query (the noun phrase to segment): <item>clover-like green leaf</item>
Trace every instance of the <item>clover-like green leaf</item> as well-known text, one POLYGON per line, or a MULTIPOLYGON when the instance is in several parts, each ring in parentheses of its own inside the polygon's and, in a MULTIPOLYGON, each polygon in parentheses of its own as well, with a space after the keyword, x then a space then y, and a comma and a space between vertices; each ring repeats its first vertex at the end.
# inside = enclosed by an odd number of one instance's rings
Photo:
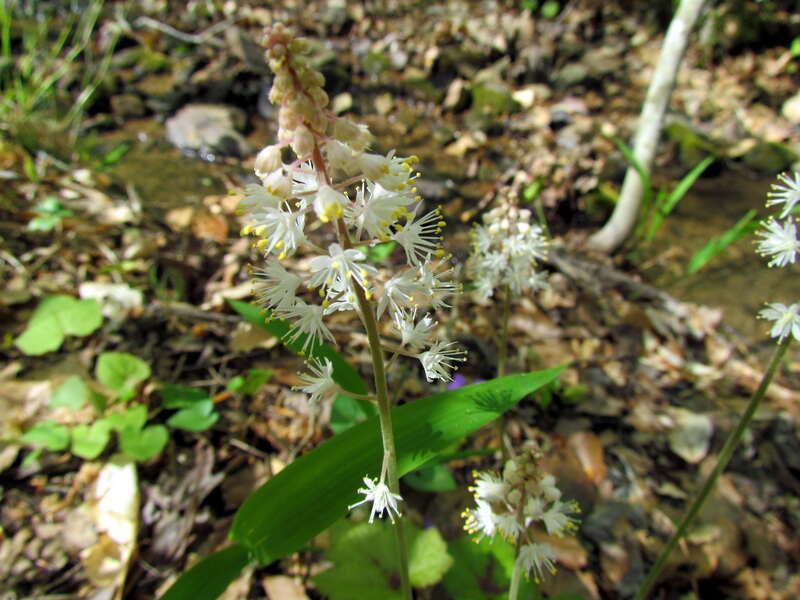
POLYGON ((147 407, 139 403, 128 406, 125 410, 121 411, 112 412, 98 421, 107 422, 110 429, 120 432, 125 428, 141 429, 147 421, 147 407))
POLYGON ((125 401, 133 398, 136 394, 136 386, 150 376, 151 372, 149 365, 138 357, 129 353, 113 352, 104 352, 98 359, 95 370, 97 379, 115 393, 120 400, 125 401))
POLYGON ((167 429, 162 425, 151 425, 143 429, 139 429, 132 427, 126 427, 119 432, 120 440, 120 447, 123 452, 135 460, 143 462, 148 460, 161 452, 168 441, 169 435, 167 429))
POLYGON ((38 355, 58 349, 63 342, 65 335, 85 336, 96 330, 102 324, 102 314, 100 304, 94 299, 79 300, 69 296, 59 295, 53 295, 42 300, 35 310, 26 329, 15 341, 18 348, 29 355, 38 355))
POLYGON ((99 420, 94 422, 91 426, 85 425, 78 425, 73 428, 71 434, 72 441, 71 448, 73 454, 85 459, 92 460, 98 457, 106 447, 109 441, 111 428, 108 422, 104 420, 99 420))
POLYGON ((171 427, 196 432, 204 431, 214 425, 219 418, 219 414, 214 411, 214 404, 212 399, 207 398, 177 412, 167 420, 167 424, 171 427))
POLYGON ((65 407, 75 411, 80 408, 86 403, 89 398, 89 391, 88 387, 81 377, 77 375, 73 375, 63 382, 53 393, 48 404, 52 407, 65 407))
POLYGON ((60 451, 68 448, 70 437, 70 432, 69 428, 54 421, 50 420, 45 420, 37 423, 20 437, 24 443, 37 447, 43 447, 52 451, 60 451))

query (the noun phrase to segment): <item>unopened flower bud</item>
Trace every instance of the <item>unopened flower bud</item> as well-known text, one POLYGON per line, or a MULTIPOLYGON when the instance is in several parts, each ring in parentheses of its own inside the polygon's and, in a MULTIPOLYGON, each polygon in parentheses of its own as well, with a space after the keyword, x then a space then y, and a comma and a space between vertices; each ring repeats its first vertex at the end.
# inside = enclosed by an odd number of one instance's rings
POLYGON ((315 138, 309 129, 302 124, 295 129, 293 138, 291 144, 292 148, 298 157, 305 157, 309 155, 313 152, 315 144, 315 138))
POLYGON ((281 158, 281 150, 279 145, 269 145, 262 149, 255 158, 254 168, 257 176, 262 179, 271 173, 282 168, 283 164, 281 158))

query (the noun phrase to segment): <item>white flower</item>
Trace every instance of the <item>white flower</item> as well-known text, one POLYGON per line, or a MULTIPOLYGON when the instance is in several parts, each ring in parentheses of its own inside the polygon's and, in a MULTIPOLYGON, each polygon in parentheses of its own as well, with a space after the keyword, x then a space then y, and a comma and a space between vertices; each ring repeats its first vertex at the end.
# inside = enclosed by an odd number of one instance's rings
POLYGON ((318 190, 313 202, 313 207, 320 220, 324 223, 337 219, 343 216, 345 207, 349 201, 345 195, 327 185, 323 185, 318 190))
POLYGON ((282 259, 294 253, 298 247, 306 241, 304 230, 305 216, 301 214, 295 214, 285 205, 281 208, 266 208, 253 214, 251 218, 254 222, 251 228, 254 233, 262 238, 256 245, 267 254, 278 252, 278 258, 282 259))
POLYGON ((391 238, 397 242, 404 248, 408 263, 413 266, 417 266, 429 259, 430 255, 440 251, 442 238, 441 231, 445 223, 442 219, 441 211, 437 208, 418 219, 402 226, 398 225, 398 230, 393 233, 391 238))
POLYGON ((248 184, 245 189, 244 197, 240 203, 240 206, 249 210, 258 210, 266 208, 278 209, 285 199, 267 190, 263 185, 253 184, 248 184))
POLYGON ((473 472, 475 479, 475 484, 469 488, 477 498, 492 502, 501 502, 505 500, 506 495, 510 489, 508 485, 500 475, 488 471, 480 472, 473 472))
POLYGON ((362 153, 359 157, 360 167, 367 178, 381 184, 385 188, 392 190, 404 190, 408 188, 412 179, 411 175, 412 169, 411 165, 419 159, 413 156, 403 159, 394 156, 395 151, 391 150, 385 157, 376 154, 362 153))
POLYGON ((359 169, 358 155, 347 145, 336 139, 330 139, 325 142, 326 157, 329 163, 334 170, 340 170, 349 175, 355 174, 359 169))
POLYGON ((362 289, 367 290, 367 278, 376 273, 376 268, 363 262, 367 256, 361 251, 353 248, 345 250, 337 243, 329 245, 329 256, 316 256, 309 262, 309 266, 314 273, 307 285, 312 288, 321 287, 325 288, 332 288, 333 292, 340 292, 351 289, 351 281, 355 281, 362 289))
POLYGON ((377 314, 380 319, 387 307, 393 315, 406 309, 411 310, 428 302, 430 293, 414 271, 407 270, 400 274, 392 276, 384 285, 382 294, 378 302, 377 314))
POLYGON ((388 190, 378 183, 367 181, 365 185, 358 188, 354 203, 345 208, 346 223, 357 228, 357 239, 363 230, 367 231, 370 237, 386 241, 390 240, 390 226, 396 223, 401 216, 410 217, 406 207, 418 199, 411 193, 388 190))
POLYGON ((781 341, 790 333, 796 340, 800 341, 800 304, 795 303, 788 307, 781 303, 771 303, 765 308, 761 310, 758 316, 763 319, 770 320, 775 322, 770 332, 770 337, 776 337, 781 341))
POLYGON ((465 519, 464 529, 470 534, 474 534, 480 532, 481 536, 492 537, 497 529, 497 521, 496 516, 490 504, 484 500, 476 499, 477 508, 467 509, 461 514, 465 519))
POLYGON ((298 299, 291 309, 280 311, 280 316, 289 319, 296 319, 284 338, 293 343, 303 334, 307 336, 303 343, 301 350, 301 354, 307 354, 309 347, 313 350, 316 345, 320 343, 320 338, 325 338, 334 343, 335 339, 322 320, 324 311, 322 306, 308 304, 298 299))
POLYGON ((771 191, 767 194, 768 200, 765 206, 769 206, 784 203, 785 205, 779 218, 784 218, 789 215, 793 208, 800 200, 800 172, 794 172, 794 180, 789 173, 779 175, 778 178, 783 185, 774 184, 771 191))
POLYGON ((524 545, 520 548, 517 560, 528 578, 532 571, 535 582, 541 581, 545 570, 550 572, 551 574, 555 572, 555 561, 556 557, 554 549, 548 543, 533 543, 524 545))
POLYGON ((759 231, 755 233, 765 239, 758 241, 757 252, 763 256, 774 255, 768 264, 770 267, 775 266, 782 267, 795 262, 797 253, 800 249, 800 243, 797 239, 796 226, 791 218, 787 219, 785 226, 775 219, 771 218, 764 223, 765 231, 759 231))
POLYGON ((319 182, 317 174, 311 162, 306 162, 299 168, 292 171, 292 184, 291 193, 295 196, 305 196, 315 193, 319 187, 319 182))
POLYGON ((514 540, 519 536, 523 529, 515 514, 510 513, 497 514, 496 516, 497 527, 502 536, 508 540, 514 540))
POLYGON ((561 492, 556 483, 556 478, 551 474, 546 474, 538 483, 537 488, 538 486, 539 491, 547 501, 554 501, 559 500, 561 496, 561 492))
POLYGON ((265 268, 254 271, 254 277, 255 293, 258 299, 265 307, 278 310, 290 310, 296 301, 296 292, 302 281, 298 276, 287 271, 278 261, 268 260, 265 268))
POLYGON ((449 348, 455 346, 455 342, 447 343, 438 340, 428 351, 422 353, 417 356, 422 364, 427 380, 431 382, 437 379, 447 382, 453 380, 449 372, 455 368, 455 362, 465 361, 464 352, 456 348, 449 348))
POLYGON ((363 481, 367 488, 359 488, 357 493, 364 494, 364 499, 352 505, 348 506, 348 511, 367 502, 372 502, 372 508, 368 523, 372 523, 376 515, 382 516, 385 511, 388 515, 393 524, 394 522, 394 516, 401 517, 397 507, 397 502, 402 501, 402 497, 391 492, 387 485, 383 482, 364 477, 363 481))
POLYGON ((446 259, 442 259, 431 265, 429 256, 425 264, 420 266, 418 270, 418 278, 420 283, 426 291, 426 299, 434 310, 443 307, 449 307, 445 299, 450 296, 460 292, 461 286, 459 282, 453 281, 447 281, 441 278, 453 272, 453 268, 446 266, 446 259), (441 271, 438 270, 445 266, 445 270, 441 271))
POLYGON ((549 534, 561 536, 577 527, 577 520, 568 513, 577 512, 578 507, 576 502, 563 502, 557 499, 541 517, 549 534))
POLYGON ((409 313, 403 310, 399 310, 393 313, 393 321, 395 328, 401 335, 401 346, 407 346, 411 352, 418 352, 423 348, 431 343, 431 339, 436 323, 429 314, 424 315, 420 320, 415 322, 416 318, 416 308, 409 313))
POLYGON ((325 358, 322 362, 309 363, 309 369, 312 374, 301 374, 301 378, 303 385, 294 387, 310 395, 309 401, 313 404, 320 400, 333 395, 338 392, 339 388, 333 378, 333 366, 329 359, 325 358))

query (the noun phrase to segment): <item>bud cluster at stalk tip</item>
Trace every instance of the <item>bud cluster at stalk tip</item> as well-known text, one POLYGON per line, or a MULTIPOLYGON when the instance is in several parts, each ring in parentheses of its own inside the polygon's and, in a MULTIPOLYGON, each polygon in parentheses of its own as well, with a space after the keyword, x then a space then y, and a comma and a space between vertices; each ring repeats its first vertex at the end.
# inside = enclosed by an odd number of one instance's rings
POLYGON ((476 299, 482 303, 488 302, 498 287, 507 286, 513 296, 519 297, 524 291, 540 289, 547 285, 546 275, 537 269, 539 260, 545 258, 547 247, 547 241, 540 226, 531 222, 531 211, 520 208, 510 201, 504 201, 483 216, 483 225, 476 225, 471 232, 472 251, 467 264, 467 272, 474 282, 476 299))
POLYGON ((517 560, 528 577, 532 574, 536 581, 540 581, 545 571, 553 573, 555 569, 555 550, 546 542, 536 541, 532 526, 537 523, 541 524, 549 535, 562 536, 574 534, 577 529, 577 519, 571 515, 581 512, 576 501, 561 501, 561 493, 553 476, 542 472, 537 465, 542 455, 532 446, 526 448, 520 455, 506 462, 502 475, 488 471, 474 473, 475 483, 469 488, 475 497, 476 507, 465 510, 462 515, 465 519, 464 529, 471 534, 478 534, 482 537, 493 537, 496 532, 511 542, 521 541, 517 560))
MULTIPOLYGON (((277 141, 261 150, 256 157, 254 171, 261 183, 248 185, 239 209, 245 223, 241 233, 255 237, 254 245, 264 256, 264 264, 252 269, 255 294, 269 316, 289 320, 292 325, 285 339, 299 343, 307 356, 323 341, 336 342, 325 317, 337 311, 373 311, 376 319, 387 312, 401 341, 398 351, 420 360, 428 380, 450 380, 450 372, 463 358, 463 353, 435 339, 435 322, 426 310, 449 306, 446 298, 461 289, 450 278, 453 270, 442 247, 443 219, 439 208, 425 212, 414 184, 416 157, 399 157, 393 149, 385 155, 368 152, 371 136, 367 127, 330 113, 322 74, 312 67, 307 57, 311 45, 278 24, 265 32, 266 57, 275 77, 268 98, 279 106, 277 141), (403 252, 407 263, 392 274, 368 261, 364 247, 394 241, 403 252), (306 261, 283 262, 299 252, 306 261), (326 248, 316 244, 327 236, 326 248), (310 227, 319 232, 310 240, 310 227)), ((314 362, 301 388, 318 401, 337 392, 330 364, 314 362)))
MULTIPOLYGON (((771 216, 762 222, 762 229, 755 233, 762 238, 757 243, 757 253, 769 260, 768 267, 784 267, 794 264, 800 251, 800 242, 797 237, 797 227, 791 215, 795 207, 800 201, 800 173, 794 171, 793 175, 783 174, 778 176, 779 184, 774 184, 767 196, 766 206, 784 205, 778 218, 771 216)), ((800 342, 800 303, 794 303, 788 306, 781 303, 771 303, 759 312, 759 317, 774 322, 769 335, 782 341, 787 335, 791 335, 800 342)))

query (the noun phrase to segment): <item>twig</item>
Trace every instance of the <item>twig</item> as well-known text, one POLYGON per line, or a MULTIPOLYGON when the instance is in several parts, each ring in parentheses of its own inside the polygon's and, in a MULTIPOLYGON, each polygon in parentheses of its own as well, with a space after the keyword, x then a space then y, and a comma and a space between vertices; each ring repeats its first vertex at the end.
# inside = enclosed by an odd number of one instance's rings
POLYGON ((189 34, 178 30, 169 25, 160 22, 148 16, 140 16, 133 24, 138 27, 146 27, 160 31, 183 42, 199 45, 206 44, 212 45, 218 47, 225 47, 225 43, 213 36, 229 27, 235 21, 232 19, 227 19, 213 25, 201 33, 195 34, 189 34))

